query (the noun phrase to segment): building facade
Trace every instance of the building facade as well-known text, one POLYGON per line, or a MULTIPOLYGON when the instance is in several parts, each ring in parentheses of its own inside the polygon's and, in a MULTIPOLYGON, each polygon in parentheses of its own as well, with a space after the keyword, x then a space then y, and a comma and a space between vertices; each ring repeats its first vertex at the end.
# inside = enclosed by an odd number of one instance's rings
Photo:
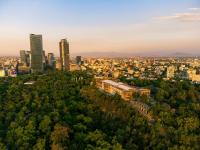
POLYGON ((27 62, 26 55, 26 51, 24 50, 20 50, 20 59, 21 63, 22 63, 26 64, 27 62))
POLYGON ((166 77, 170 79, 173 78, 174 78, 175 68, 172 66, 171 66, 167 68, 166 77))
POLYGON ((5 69, 0 67, 0 77, 5 77, 6 75, 5 69))
POLYGON ((56 61, 56 69, 60 71, 62 70, 61 61, 59 57, 56 61))
POLYGON ((71 63, 70 66, 70 71, 75 71, 80 70, 80 66, 76 64, 71 63))
POLYGON ((69 44, 67 40, 66 39, 62 39, 59 44, 60 50, 60 55, 61 67, 63 71, 69 71, 70 69, 70 64, 69 49, 69 44))
POLYGON ((40 35, 30 34, 30 41, 31 57, 31 72, 33 73, 42 72, 44 71, 43 60, 43 48, 42 35, 40 35))
POLYGON ((52 53, 48 53, 48 59, 47 57, 48 61, 48 65, 52 67, 53 67, 55 63, 54 54, 52 53))
POLYGON ((197 74, 196 70, 194 69, 190 69, 188 70, 187 71, 186 75, 187 79, 188 79, 194 82, 200 82, 200 74, 197 74))
POLYGON ((26 53, 27 65, 27 66, 31 67, 31 51, 27 51, 26 53))
POLYGON ((76 56, 76 63, 79 65, 81 65, 82 58, 80 57, 82 56, 76 56))
POLYGON ((149 97, 150 95, 150 91, 151 93, 150 89, 134 87, 130 86, 120 82, 116 82, 111 80, 101 80, 96 82, 96 86, 101 89, 110 94, 119 94, 125 101, 129 101, 133 99, 133 94, 136 93, 140 94, 141 96, 145 96, 149 97))
POLYGON ((20 60, 23 65, 26 66, 30 67, 31 61, 31 52, 30 51, 20 50, 20 60))

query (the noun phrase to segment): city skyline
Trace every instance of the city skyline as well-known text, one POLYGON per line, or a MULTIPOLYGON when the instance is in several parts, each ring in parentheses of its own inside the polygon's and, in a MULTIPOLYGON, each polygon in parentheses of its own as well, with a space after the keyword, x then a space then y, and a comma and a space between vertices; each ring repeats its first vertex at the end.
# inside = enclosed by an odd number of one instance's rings
POLYGON ((0 39, 1 43, 0 48, 0 56, 10 55, 15 56, 19 55, 19 50, 24 49, 30 50, 28 38, 27 38, 30 33, 43 34, 44 51, 54 53, 59 57, 59 49, 58 45, 59 39, 67 37, 70 39, 71 47, 71 53, 81 54, 93 52, 94 53, 106 53, 110 52, 121 53, 122 51, 125 53, 161 53, 161 54, 177 52, 186 53, 199 54, 200 45, 199 40, 200 31, 199 27, 200 23, 200 2, 197 0, 176 0, 167 2, 162 0, 155 1, 149 0, 140 1, 132 0, 128 0, 124 1, 120 0, 115 1, 111 0, 94 1, 90 0, 83 1, 79 0, 73 1, 68 0, 66 1, 61 0, 57 1, 47 0, 41 1, 37 0, 33 1, 2 0, 0 3, 0 39))

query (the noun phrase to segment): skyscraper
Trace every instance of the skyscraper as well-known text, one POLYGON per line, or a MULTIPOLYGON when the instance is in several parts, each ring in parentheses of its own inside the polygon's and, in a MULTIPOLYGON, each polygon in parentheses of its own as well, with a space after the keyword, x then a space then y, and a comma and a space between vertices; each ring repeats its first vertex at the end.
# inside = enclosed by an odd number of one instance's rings
POLYGON ((26 51, 24 50, 20 50, 20 59, 21 63, 22 63, 26 64, 27 62, 26 55, 26 51))
POLYGON ((20 50, 20 60, 23 65, 30 67, 31 61, 30 63, 31 57, 31 52, 30 51, 20 50))
POLYGON ((42 35, 40 35, 30 34, 30 41, 31 57, 31 69, 32 73, 42 72, 44 71, 43 62, 43 50, 42 35))
POLYGON ((27 51, 26 54, 26 58, 28 68, 29 67, 31 67, 31 51, 27 51))
POLYGON ((54 54, 52 53, 48 53, 48 59, 47 57, 48 61, 48 65, 52 67, 53 67, 55 61, 54 56, 54 54))
POLYGON ((45 50, 43 50, 42 60, 43 62, 43 67, 45 68, 47 64, 47 58, 45 54, 45 50))
POLYGON ((61 66, 63 71, 69 71, 70 69, 70 65, 69 50, 69 44, 67 40, 66 39, 62 39, 59 44, 60 50, 60 54, 61 66))
POLYGON ((80 65, 82 60, 81 61, 81 56, 76 56, 76 62, 79 66, 80 65))

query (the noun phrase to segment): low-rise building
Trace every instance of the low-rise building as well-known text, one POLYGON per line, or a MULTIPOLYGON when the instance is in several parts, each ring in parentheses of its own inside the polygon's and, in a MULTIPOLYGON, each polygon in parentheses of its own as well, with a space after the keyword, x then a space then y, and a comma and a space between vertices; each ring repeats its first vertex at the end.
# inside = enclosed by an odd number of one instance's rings
POLYGON ((76 64, 70 64, 70 71, 75 71, 80 70, 80 67, 76 64))
POLYGON ((4 69, 0 69, 0 77, 5 77, 6 75, 6 73, 4 69))
POLYGON ((193 69, 189 69, 187 72, 187 78, 192 81, 195 82, 200 82, 200 74, 198 74, 197 75, 196 70, 193 69))
POLYGON ((141 88, 130 86, 120 82, 116 82, 111 80, 101 80, 96 82, 96 86, 101 89, 110 94, 119 94, 122 98, 123 99, 127 101, 131 100, 133 98, 133 94, 135 93, 139 93, 142 96, 148 96, 146 97, 150 96, 150 89, 142 88, 141 88))
POLYGON ((58 59, 56 61, 56 68, 57 70, 61 70, 62 68, 61 61, 62 60, 58 59))
POLYGON ((175 69, 174 66, 169 66, 171 67, 167 67, 166 76, 168 79, 174 78, 175 69))

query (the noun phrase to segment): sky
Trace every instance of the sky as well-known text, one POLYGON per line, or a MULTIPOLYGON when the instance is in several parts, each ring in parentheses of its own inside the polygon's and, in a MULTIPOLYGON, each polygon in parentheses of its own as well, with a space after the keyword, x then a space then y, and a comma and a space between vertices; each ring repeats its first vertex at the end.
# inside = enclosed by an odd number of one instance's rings
POLYGON ((15 56, 19 55, 19 50, 29 50, 30 48, 29 34, 43 34, 43 47, 46 52, 52 52, 58 55, 59 53, 59 49, 58 44, 61 39, 66 38, 69 40, 70 46, 70 52, 73 54, 79 54, 92 52, 95 53, 110 53, 114 52, 119 53, 175 53, 175 52, 200 54, 200 0, 0 0, 0 56, 15 56))

